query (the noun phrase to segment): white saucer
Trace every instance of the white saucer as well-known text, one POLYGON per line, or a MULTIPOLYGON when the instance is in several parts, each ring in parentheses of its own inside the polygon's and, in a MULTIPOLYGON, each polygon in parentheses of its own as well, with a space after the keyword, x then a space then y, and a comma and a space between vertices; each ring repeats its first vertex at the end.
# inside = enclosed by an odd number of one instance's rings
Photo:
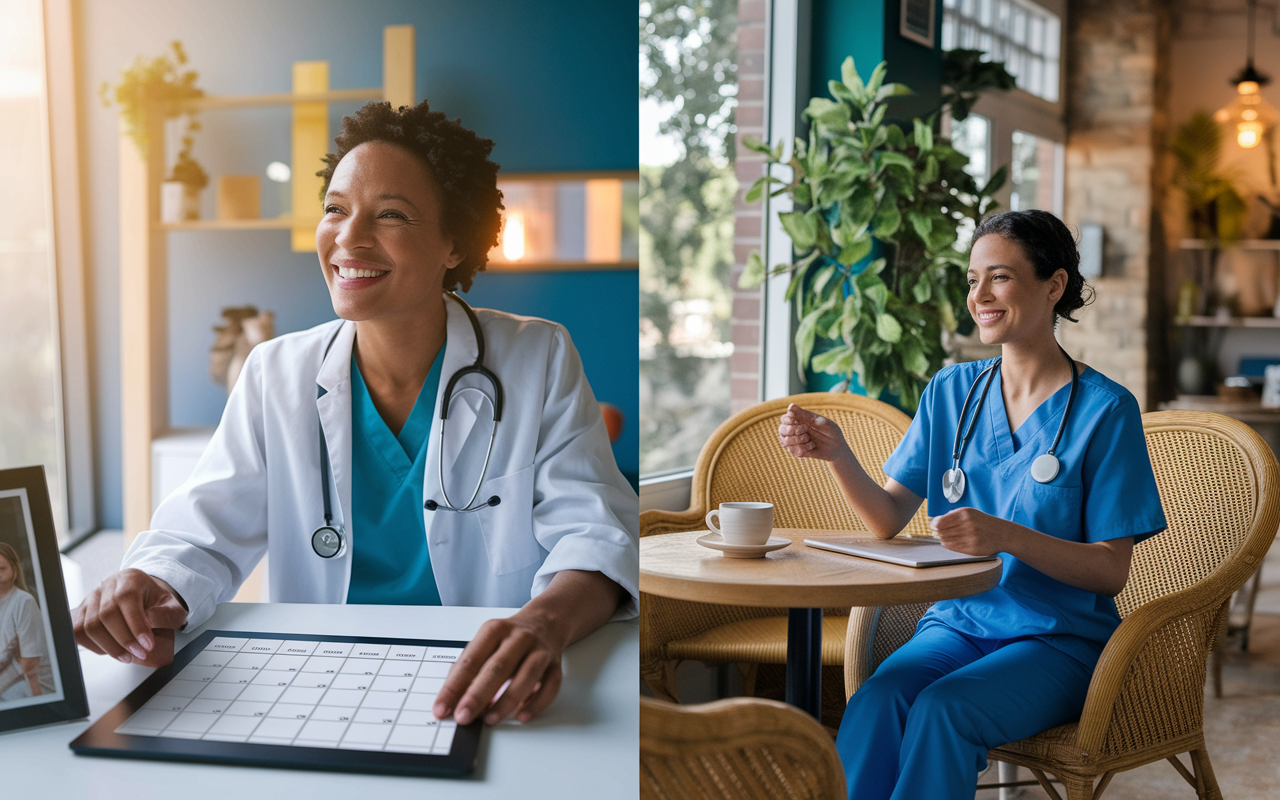
POLYGON ((763 558, 766 553, 784 548, 792 543, 790 539, 772 536, 763 545, 750 545, 730 544, 724 541, 720 534, 709 532, 695 539, 699 545, 715 550, 721 551, 725 557, 736 558, 763 558))

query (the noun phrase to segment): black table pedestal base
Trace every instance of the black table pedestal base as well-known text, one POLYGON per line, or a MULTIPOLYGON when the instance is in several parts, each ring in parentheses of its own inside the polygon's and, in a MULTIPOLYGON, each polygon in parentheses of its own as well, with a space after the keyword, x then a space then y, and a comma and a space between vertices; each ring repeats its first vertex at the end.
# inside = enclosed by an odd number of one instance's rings
POLYGON ((820 721, 821 717, 821 688, 822 666, 821 656, 822 638, 822 608, 793 608, 789 610, 786 673, 786 702, 799 708, 820 721))

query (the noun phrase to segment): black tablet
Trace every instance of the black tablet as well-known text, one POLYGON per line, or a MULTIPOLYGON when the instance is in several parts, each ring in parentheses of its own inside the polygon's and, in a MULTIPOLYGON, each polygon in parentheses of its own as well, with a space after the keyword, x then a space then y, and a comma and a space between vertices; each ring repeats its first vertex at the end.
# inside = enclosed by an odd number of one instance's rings
POLYGON ((482 723, 479 719, 462 727, 450 719, 436 720, 431 710, 444 679, 466 643, 457 641, 376 638, 222 631, 206 631, 181 650, 170 666, 161 668, 69 745, 76 754, 292 768, 443 777, 465 776, 474 771, 482 723))

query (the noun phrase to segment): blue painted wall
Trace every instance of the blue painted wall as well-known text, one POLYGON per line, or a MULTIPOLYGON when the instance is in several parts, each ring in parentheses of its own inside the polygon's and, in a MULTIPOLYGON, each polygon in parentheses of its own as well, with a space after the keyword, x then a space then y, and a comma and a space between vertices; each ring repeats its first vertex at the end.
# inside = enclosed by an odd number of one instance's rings
MULTIPOLYGON (((182 40, 206 93, 238 95, 289 91, 292 61, 328 59, 333 89, 381 85, 383 25, 413 23, 417 33, 417 95, 497 143, 492 157, 507 171, 631 170, 638 160, 634 10, 629 4, 578 0, 530 3, 519 0, 361 0, 223 0, 217 4, 184 0, 82 0, 76 4, 87 223, 97 490, 100 525, 118 528, 122 522, 119 353, 117 111, 100 105, 96 90, 140 54, 157 55, 174 39, 182 40)), ((175 426, 217 424, 226 395, 207 375, 207 356, 222 306, 251 304, 276 311, 278 332, 303 329, 335 318, 314 254, 291 253, 285 232, 169 234, 171 418, 175 426)), ((614 452, 624 473, 638 472, 638 359, 635 339, 638 290, 635 270, 480 275, 468 298, 473 304, 550 318, 565 324, 576 342, 597 397, 621 407, 628 422, 614 452)), ((211 174, 260 174, 270 160, 289 161, 289 112, 285 108, 205 112, 194 155, 211 174)), ((282 202, 271 185, 264 193, 263 216, 279 214, 282 202)), ((358 104, 332 106, 331 134, 358 104)), ((213 216, 212 191, 206 191, 204 215, 213 216)))

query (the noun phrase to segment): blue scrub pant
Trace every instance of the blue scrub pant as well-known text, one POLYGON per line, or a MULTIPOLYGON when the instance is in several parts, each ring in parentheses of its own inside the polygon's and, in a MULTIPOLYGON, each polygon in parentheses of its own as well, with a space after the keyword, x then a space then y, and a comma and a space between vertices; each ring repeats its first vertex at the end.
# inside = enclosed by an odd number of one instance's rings
POLYGON ((987 766, 987 750, 1078 718, 1095 664, 1086 664, 1038 639, 996 640, 973 638, 937 622, 929 622, 884 662, 848 702, 836 742, 845 770, 850 798, 861 800, 973 800, 978 774, 987 766))

